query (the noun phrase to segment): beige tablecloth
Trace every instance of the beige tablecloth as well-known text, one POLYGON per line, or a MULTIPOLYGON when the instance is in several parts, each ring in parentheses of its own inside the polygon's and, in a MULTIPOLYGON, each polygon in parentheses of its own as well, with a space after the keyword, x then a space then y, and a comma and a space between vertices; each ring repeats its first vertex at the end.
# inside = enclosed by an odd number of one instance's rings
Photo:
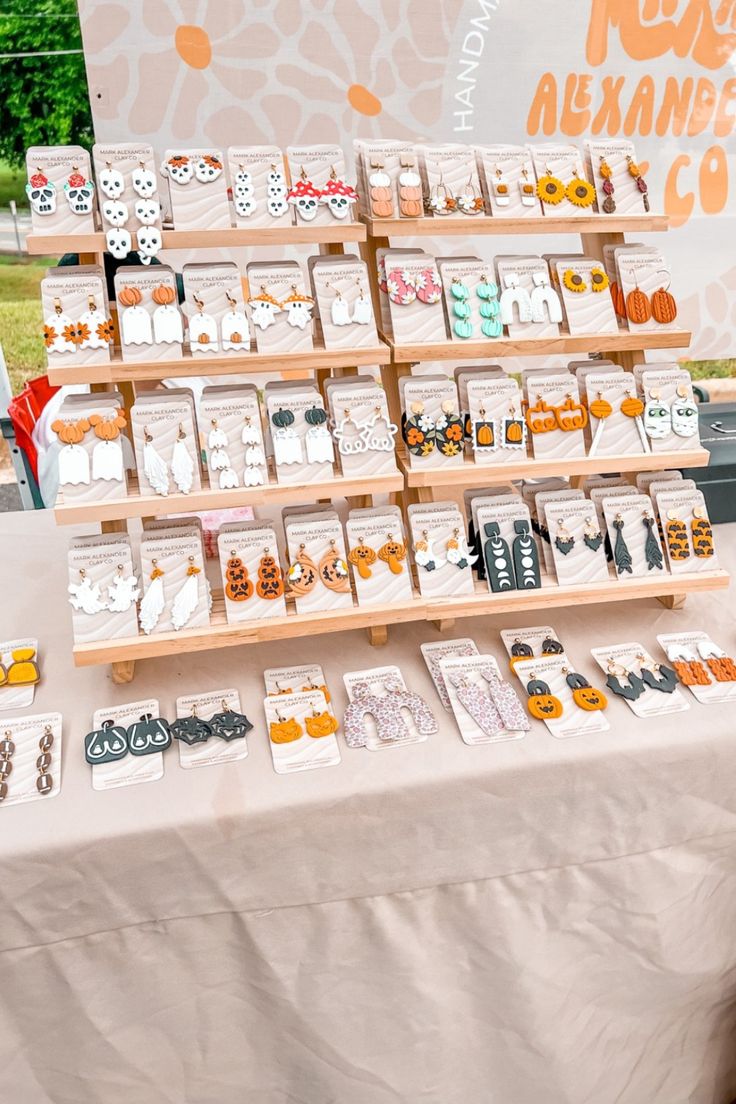
MULTIPOLYGON (((61 794, 55 799, 0 810, 2 923, 0 930, 0 1101, 4 1104, 583 1104, 724 1104, 736 1095, 736 743, 732 710, 697 706, 671 720, 641 722, 617 699, 609 706, 610 733, 556 741, 539 722, 521 742, 470 748, 439 704, 417 648, 437 631, 422 624, 392 629, 389 647, 373 651, 361 633, 343 634, 141 663, 133 687, 114 687, 105 668, 72 669, 65 589, 65 534, 42 515, 2 517, 3 637, 39 633, 45 674, 32 710, 62 709, 66 742, 61 794), (278 777, 272 770, 261 705, 264 667, 320 659, 339 710, 343 708, 342 670, 397 661, 411 686, 428 696, 442 729, 425 744, 373 753, 344 748, 337 768, 278 777), (93 792, 81 745, 94 708, 155 694, 170 715, 177 693, 233 685, 254 723, 248 760, 227 767, 182 771, 172 750, 161 782, 102 793, 93 792)), ((723 592, 689 601, 684 612, 666 611, 655 602, 554 611, 551 619, 579 669, 593 676, 592 644, 638 638, 653 648, 657 631, 707 626, 721 644, 736 652, 729 598, 723 592)), ((510 621, 459 622, 456 630, 502 658, 498 630, 510 621)), ((721 550, 736 548, 736 529, 716 531, 721 550)), ((516 624, 542 623, 544 617, 527 615, 516 624)))

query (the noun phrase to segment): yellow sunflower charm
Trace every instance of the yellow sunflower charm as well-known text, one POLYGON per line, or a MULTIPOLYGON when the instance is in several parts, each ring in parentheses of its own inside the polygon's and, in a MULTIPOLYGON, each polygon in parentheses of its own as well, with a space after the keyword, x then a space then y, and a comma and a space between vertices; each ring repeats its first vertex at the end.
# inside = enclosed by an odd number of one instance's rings
POLYGON ((604 291, 609 288, 609 279, 605 271, 599 267, 593 267, 590 272, 591 290, 596 293, 604 291))
POLYGON ((563 199, 565 195, 565 187, 562 181, 555 177, 548 170, 545 174, 539 178, 536 188, 536 193, 539 199, 544 203, 555 205, 559 204, 563 199))
POLYGON ((592 205, 596 198, 596 192, 594 186, 587 181, 587 179, 579 177, 576 170, 573 170, 573 179, 568 183, 565 193, 569 201, 575 205, 581 207, 588 207, 592 205))
POLYGON ((563 273, 563 284, 570 292, 580 293, 587 290, 587 285, 581 275, 573 269, 569 268, 563 273))

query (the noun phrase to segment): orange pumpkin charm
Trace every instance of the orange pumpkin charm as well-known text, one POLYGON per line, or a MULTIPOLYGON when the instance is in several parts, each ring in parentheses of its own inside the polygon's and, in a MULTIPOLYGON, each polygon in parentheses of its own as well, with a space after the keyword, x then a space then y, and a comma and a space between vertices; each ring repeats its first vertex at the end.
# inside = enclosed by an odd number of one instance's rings
POLYGON ((74 422, 66 422, 62 420, 57 420, 52 423, 51 428, 54 433, 56 433, 60 441, 66 445, 76 445, 81 443, 84 438, 85 433, 90 429, 90 423, 88 419, 84 418, 74 422))
POLYGON ((101 440, 116 440, 119 436, 120 430, 126 427, 127 423, 123 410, 117 408, 113 413, 111 417, 106 417, 96 414, 91 414, 88 420, 90 425, 94 430, 95 436, 101 440))
POLYGON ((582 429, 587 425, 588 419, 588 414, 584 405, 580 402, 576 402, 572 395, 568 394, 562 404, 555 409, 555 413, 558 427, 565 432, 582 429))
POLYGON ((638 286, 629 292, 626 298, 626 312, 628 319, 638 325, 643 324, 649 321, 652 313, 649 298, 638 286))
POLYGON ((612 414, 612 406, 607 400, 603 399, 600 392, 597 398, 590 403, 589 409, 592 416, 599 420, 604 420, 612 414))
POLYGON ((270 549, 266 548, 259 562, 257 570, 256 594, 261 598, 268 600, 276 599, 284 594, 284 585, 282 573, 277 560, 270 553, 270 549))
POLYGON ((651 297, 651 312, 654 319, 661 324, 667 324, 673 322, 677 316, 677 306, 674 298, 669 291, 663 287, 656 290, 651 297))
POLYGON ((527 426, 530 432, 534 434, 548 432, 557 428, 557 420, 554 408, 548 405, 541 396, 537 396, 537 401, 535 405, 527 407, 525 418, 527 426))
POLYGON ((387 541, 380 548, 378 554, 379 559, 387 564, 391 572, 397 575, 402 573, 403 569, 402 561, 406 558, 406 547, 404 543, 394 540, 392 534, 389 533, 387 541))
POLYGON ((357 569, 359 576, 363 579, 367 579, 372 576, 371 565, 375 563, 377 558, 376 552, 371 548, 365 544, 363 538, 361 537, 358 545, 351 549, 348 555, 348 559, 357 569))
POLYGON ((624 295, 620 285, 616 280, 610 283, 610 292, 615 313, 618 318, 622 319, 626 319, 626 307, 624 295))
POLYGON ((253 582, 249 577, 247 569, 241 558, 237 557, 233 550, 227 562, 225 575, 226 579, 225 594, 232 601, 245 601, 253 595, 254 589, 253 582))
POLYGON ((117 298, 119 303, 126 307, 130 307, 139 305, 142 299, 142 295, 140 289, 136 287, 131 287, 126 285, 118 293, 117 298))
POLYGON ((644 404, 642 400, 635 396, 629 394, 622 402, 620 408, 622 413, 628 417, 637 418, 641 416, 644 410, 644 404))
POLYGON ((158 305, 168 305, 174 302, 176 295, 175 288, 162 284, 153 289, 152 296, 153 301, 158 305))

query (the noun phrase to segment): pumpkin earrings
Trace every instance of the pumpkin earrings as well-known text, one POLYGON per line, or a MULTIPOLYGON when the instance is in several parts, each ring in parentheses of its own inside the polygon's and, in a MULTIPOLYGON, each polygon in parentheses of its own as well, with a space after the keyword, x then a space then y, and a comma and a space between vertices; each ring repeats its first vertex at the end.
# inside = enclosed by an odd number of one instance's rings
POLYGON ((504 332, 500 316, 500 304, 498 298, 498 287, 496 283, 488 279, 487 275, 482 273, 476 291, 477 296, 480 300, 479 313, 481 317, 481 331, 484 336, 490 338, 498 337, 504 332))
POLYGON ((606 696, 599 690, 593 688, 589 682, 581 675, 568 669, 567 667, 563 667, 563 672, 566 677, 566 683, 571 690, 574 703, 585 711, 595 711, 604 710, 608 703, 606 696))
POLYGON ((401 541, 395 540, 392 533, 388 533, 385 543, 379 548, 378 552, 364 543, 364 537, 359 538, 359 543, 348 553, 348 559, 358 571, 359 576, 363 579, 369 579, 373 573, 371 569, 378 559, 385 563, 391 573, 397 575, 404 571, 403 562, 406 557, 406 545, 401 541))
POLYGON ((530 714, 537 719, 546 720, 556 719, 562 716, 563 710, 561 701, 551 693, 549 685, 541 680, 536 679, 532 676, 526 687, 528 696, 527 707, 530 714))
POLYGON ((264 549, 257 568, 257 580, 255 589, 257 596, 266 600, 273 600, 280 597, 284 594, 284 582, 280 566, 277 559, 272 555, 269 546, 264 549))
POLYGON ((644 325, 653 318, 656 322, 665 325, 675 321, 678 312, 676 301, 669 290, 671 281, 669 274, 665 273, 668 277, 667 283, 656 289, 650 297, 641 289, 635 271, 634 275, 635 287, 626 295, 625 302, 626 315, 629 321, 637 325, 644 325))

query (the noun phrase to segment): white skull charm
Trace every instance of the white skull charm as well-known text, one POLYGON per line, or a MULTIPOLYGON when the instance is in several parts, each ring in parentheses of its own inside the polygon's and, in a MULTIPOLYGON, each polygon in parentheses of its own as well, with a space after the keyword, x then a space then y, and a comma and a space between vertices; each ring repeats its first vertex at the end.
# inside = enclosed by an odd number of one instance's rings
POLYGON ((102 205, 102 215, 104 220, 113 227, 124 226, 128 219, 129 215, 128 205, 121 201, 108 199, 102 205))
POLYGON ((249 217, 254 214, 257 207, 257 202, 253 196, 243 196, 236 194, 234 197, 234 205, 236 213, 238 217, 245 218, 249 217))
POLYGON ((132 186, 136 194, 142 198, 147 199, 153 196, 157 189, 157 181, 154 173, 141 164, 138 168, 133 171, 131 178, 132 186))
POLYGON ((108 163, 106 167, 98 174, 98 183, 103 195, 110 199, 115 200, 119 199, 123 192, 125 184, 123 175, 120 171, 115 169, 108 163))
POLYGON ((57 201, 55 185, 49 181, 45 174, 40 170, 31 176, 25 187, 26 192, 33 211, 39 215, 50 215, 55 213, 57 201))
POLYGON ((302 177, 287 194, 287 201, 296 208, 299 218, 308 222, 314 220, 317 215, 321 192, 306 177, 306 175, 302 169, 302 177))
POLYGON ((151 226, 145 226, 137 232, 137 243, 139 252, 143 258, 152 258, 159 252, 162 247, 162 237, 161 232, 157 227, 151 226))
POLYGON ((197 180, 202 183, 209 183, 214 181, 219 178, 223 171, 222 163, 218 156, 211 154, 207 154, 197 160, 194 167, 194 173, 197 180))
POLYGON ((334 218, 344 219, 350 215, 350 206, 356 202, 358 197, 354 189, 344 182, 338 179, 333 169, 330 178, 320 196, 320 202, 327 205, 334 218))
POLYGON ((113 228, 107 231, 106 236, 107 250, 117 259, 124 259, 130 252, 132 243, 129 231, 123 228, 113 228))
POLYGON ((245 170, 240 169, 235 175, 234 190, 234 194, 243 197, 251 197, 254 193, 254 188, 251 173, 245 170))
POLYGON ((173 181, 180 185, 185 185, 189 183, 194 175, 194 171, 188 155, 175 155, 171 156, 164 165, 164 170, 173 181))
POLYGON ((134 212, 136 217, 141 224, 146 226, 154 224, 158 219, 160 212, 160 205, 157 199, 146 199, 142 198, 135 201, 134 212))
POLYGON ((70 208, 74 214, 85 215, 92 212, 94 190, 95 186, 93 181, 85 179, 84 175, 74 168, 64 186, 65 195, 70 208))

